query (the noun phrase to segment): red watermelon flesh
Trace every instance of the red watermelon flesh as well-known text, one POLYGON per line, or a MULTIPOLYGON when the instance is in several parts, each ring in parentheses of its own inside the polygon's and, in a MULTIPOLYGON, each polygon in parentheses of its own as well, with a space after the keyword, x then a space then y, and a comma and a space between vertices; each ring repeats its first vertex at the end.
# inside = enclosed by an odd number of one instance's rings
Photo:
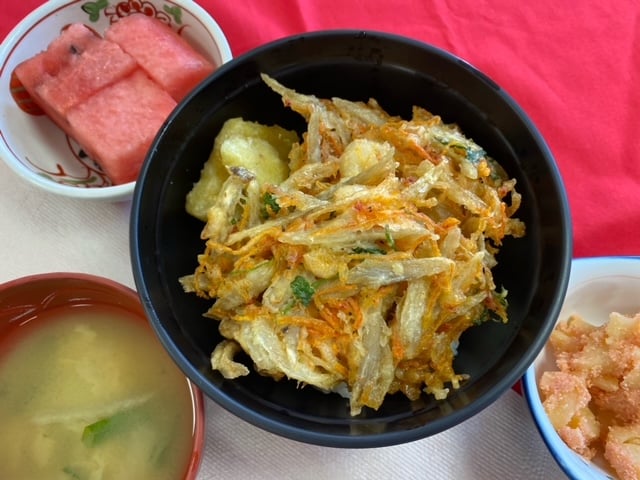
POLYGON ((62 68, 57 75, 49 78, 36 87, 36 95, 46 103, 60 117, 64 118, 68 110, 86 99, 103 88, 129 75, 138 67, 135 60, 114 43, 100 39, 87 47, 72 64, 62 68))
POLYGON ((29 113, 34 110, 31 103, 35 103, 47 113, 46 108, 41 101, 35 101, 35 87, 41 82, 43 77, 47 74, 44 60, 45 52, 41 52, 28 60, 21 63, 16 67, 12 73, 12 80, 11 85, 12 95, 20 107, 20 108, 29 113))
POLYGON ((138 69, 131 75, 101 90, 85 101, 70 109, 67 114, 71 134, 92 158, 97 161, 115 185, 136 180, 142 163, 156 134, 176 104, 175 100, 146 75, 142 70, 138 69))
POLYGON ((139 55, 129 54, 115 42, 102 38, 85 25, 71 24, 45 50, 19 65, 12 74, 11 93, 25 112, 38 113, 28 104, 31 99, 100 165, 114 184, 127 183, 136 179, 149 147, 159 129, 179 100, 194 86, 214 69, 213 65, 189 46, 187 42, 160 21, 140 14, 135 14, 120 20, 107 31, 139 55))
POLYGON ((102 38, 95 32, 85 25, 80 23, 73 23, 64 28, 59 36, 51 42, 47 48, 44 63, 45 68, 50 75, 56 76, 61 69, 73 64, 86 49, 90 48, 93 44, 101 42, 102 38))
MULTIPOLYGON (((21 85, 32 99, 61 127, 65 122, 63 118, 40 97, 36 91, 37 87, 54 77, 64 68, 68 68, 74 65, 82 52, 92 44, 102 41, 92 30, 81 24, 71 24, 61 32, 60 36, 53 40, 46 49, 33 57, 19 64, 15 69, 12 75, 18 80, 17 84, 21 85)), ((24 96, 20 100, 26 102, 28 97, 24 96)))
MULTIPOLYGON (((29 95, 42 110, 46 114, 60 127, 65 129, 66 125, 66 120, 61 116, 42 99, 37 93, 36 88, 43 82, 45 78, 51 78, 47 71, 45 64, 47 52, 41 52, 27 61, 23 62, 16 67, 13 74, 18 80, 18 85, 14 85, 14 88, 19 88, 20 83, 29 95)), ((20 102, 28 103, 28 99, 24 95, 20 102)))
POLYGON ((81 24, 71 24, 61 32, 60 36, 53 40, 44 51, 21 63, 16 67, 14 72, 29 92, 45 81, 56 75, 63 69, 73 65, 79 59, 81 55, 90 45, 104 41, 87 27, 81 24))
POLYGON ((142 14, 134 14, 122 18, 108 28, 104 35, 107 40, 117 43, 123 50, 131 55, 147 73, 154 80, 172 96, 176 101, 180 101, 194 87, 214 70, 214 65, 192 48, 186 40, 181 37, 166 24, 142 14))

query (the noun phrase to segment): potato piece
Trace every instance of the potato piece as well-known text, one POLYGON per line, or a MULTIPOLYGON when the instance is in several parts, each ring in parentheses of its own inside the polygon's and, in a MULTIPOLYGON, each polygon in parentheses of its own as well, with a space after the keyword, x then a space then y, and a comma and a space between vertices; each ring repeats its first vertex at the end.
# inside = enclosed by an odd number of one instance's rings
POLYGON ((540 388, 544 406, 554 427, 568 446, 589 460, 597 453, 602 454, 621 479, 640 479, 640 383, 640 313, 630 317, 613 311, 606 322, 599 326, 590 325, 578 316, 572 316, 566 321, 558 323, 550 338, 559 372, 544 372, 540 380, 540 388))
POLYGON ((636 350, 632 347, 640 346, 640 316, 627 316, 613 311, 610 315, 609 320, 604 327, 606 334, 606 343, 613 348, 617 348, 620 344, 624 344, 629 347, 622 353, 629 354, 636 350))
POLYGON ((222 162, 225 166, 240 166, 245 168, 255 174, 260 184, 267 183, 277 185, 287 179, 289 172, 288 163, 281 158, 276 148, 268 141, 262 138, 254 137, 233 136, 223 142, 220 150, 222 162))
POLYGON ((580 316, 572 315, 566 320, 558 323, 550 337, 550 343, 556 354, 561 353, 568 353, 573 354, 582 350, 589 341, 589 335, 596 330, 596 327, 586 322, 580 316))
POLYGON ((591 396, 583 379, 572 374, 560 371, 547 371, 542 374, 539 385, 544 400, 543 405, 554 428, 569 447, 587 459, 591 459, 596 453, 594 442, 600 437, 600 425, 594 414, 589 408, 591 396))
POLYGON ((570 448, 587 459, 591 459, 596 455, 600 445, 598 442, 601 432, 600 424, 596 418, 594 413, 588 408, 584 408, 577 412, 570 424, 563 427, 558 431, 560 436, 570 448))
POLYGON ((628 480, 640 478, 640 424, 633 424, 626 426, 614 426, 610 427, 606 443, 604 455, 621 479, 628 480))
POLYGON ((557 430, 571 423, 577 413, 588 406, 591 396, 585 384, 583 379, 572 374, 560 371, 544 371, 540 379, 539 385, 541 392, 543 401, 543 405, 553 426, 557 430))
POLYGON ((201 172, 199 181, 195 184, 191 191, 187 194, 185 206, 187 213, 205 222, 207 219, 207 211, 215 202, 218 194, 227 176, 227 173, 222 163, 218 160, 219 156, 215 154, 216 151, 215 146, 213 151, 201 172))
POLYGON ((638 410, 638 405, 640 401, 640 390, 626 388, 622 385, 616 391, 605 391, 598 389, 593 389, 593 403, 602 411, 609 411, 617 423, 626 424, 633 422, 640 422, 640 413, 638 410))
POLYGON ((203 221, 207 221, 207 211, 215 202, 216 197, 228 175, 226 166, 241 166, 255 173, 259 183, 279 183, 288 177, 288 155, 293 145, 299 141, 298 134, 294 131, 287 130, 279 126, 268 126, 236 117, 226 121, 216 138, 209 158, 205 163, 198 181, 187 195, 185 208, 189 214, 203 221))

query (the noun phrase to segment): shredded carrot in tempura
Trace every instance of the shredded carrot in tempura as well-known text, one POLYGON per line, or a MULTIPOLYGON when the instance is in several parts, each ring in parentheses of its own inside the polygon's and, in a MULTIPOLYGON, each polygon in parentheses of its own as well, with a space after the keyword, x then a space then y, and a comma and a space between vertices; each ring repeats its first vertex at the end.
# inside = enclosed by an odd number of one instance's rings
MULTIPOLYGON (((512 178, 479 146, 465 136, 455 125, 444 124, 440 118, 416 106, 411 121, 389 115, 372 99, 367 103, 297 94, 264 74, 263 80, 282 97, 285 105, 304 116, 309 125, 300 142, 293 142, 285 160, 290 175, 280 183, 266 182, 250 167, 225 162, 227 176, 208 209, 202 237, 206 244, 194 273, 180 278, 184 290, 215 301, 205 316, 218 320, 220 332, 224 338, 212 354, 212 367, 230 379, 250 372, 233 358, 243 349, 261 374, 290 379, 328 391, 348 391, 352 416, 359 414, 363 407, 378 408, 388 393, 402 392, 413 400, 424 392, 442 400, 468 377, 452 369, 459 339, 464 330, 493 318, 506 323, 506 290, 498 292, 491 273, 504 236, 521 237, 526 226, 513 216, 521 203, 512 178)), ((214 148, 226 151, 220 135, 214 148)), ((234 141, 230 134, 223 141, 234 141)))

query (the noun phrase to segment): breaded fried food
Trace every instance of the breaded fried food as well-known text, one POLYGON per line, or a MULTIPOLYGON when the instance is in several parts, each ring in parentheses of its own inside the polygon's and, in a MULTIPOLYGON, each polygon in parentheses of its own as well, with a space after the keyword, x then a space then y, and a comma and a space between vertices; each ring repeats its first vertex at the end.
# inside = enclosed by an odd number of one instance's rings
MULTIPOLYGON (((514 216, 522 199, 502 167, 457 127, 417 106, 410 121, 387 114, 374 100, 360 102, 303 95, 264 75, 263 80, 282 98, 283 104, 304 116, 308 128, 287 153, 289 175, 280 181, 268 180, 251 164, 225 163, 226 176, 206 208, 206 222, 201 235, 206 245, 193 273, 180 278, 183 288, 213 302, 206 316, 218 321, 223 340, 212 353, 212 367, 230 379, 251 371, 235 358, 240 350, 248 354, 255 370, 276 379, 286 378, 330 392, 347 392, 351 415, 358 415, 364 407, 378 409, 387 394, 399 392, 414 400, 424 392, 442 400, 468 377, 453 370, 460 335, 469 328, 487 321, 507 322, 507 291, 496 288, 491 272, 504 237, 523 237, 526 225, 514 216)), ((202 204, 195 190, 190 199, 202 204)))

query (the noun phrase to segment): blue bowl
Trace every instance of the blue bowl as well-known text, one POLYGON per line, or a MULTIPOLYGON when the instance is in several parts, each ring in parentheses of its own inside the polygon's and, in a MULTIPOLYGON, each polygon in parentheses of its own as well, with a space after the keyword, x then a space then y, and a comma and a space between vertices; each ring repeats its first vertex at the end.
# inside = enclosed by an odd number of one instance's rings
MULTIPOLYGON (((577 314, 593 325, 601 325, 613 311, 633 315, 640 311, 640 257, 595 257, 573 260, 566 298, 556 321, 566 320, 571 314, 577 314)), ((538 429, 550 452, 558 464, 569 477, 574 480, 592 479, 597 480, 609 480, 617 478, 602 456, 596 456, 592 462, 587 460, 569 448, 554 429, 544 409, 537 384, 544 371, 557 370, 554 357, 550 347, 545 346, 523 376, 523 389, 531 413, 538 429)))

